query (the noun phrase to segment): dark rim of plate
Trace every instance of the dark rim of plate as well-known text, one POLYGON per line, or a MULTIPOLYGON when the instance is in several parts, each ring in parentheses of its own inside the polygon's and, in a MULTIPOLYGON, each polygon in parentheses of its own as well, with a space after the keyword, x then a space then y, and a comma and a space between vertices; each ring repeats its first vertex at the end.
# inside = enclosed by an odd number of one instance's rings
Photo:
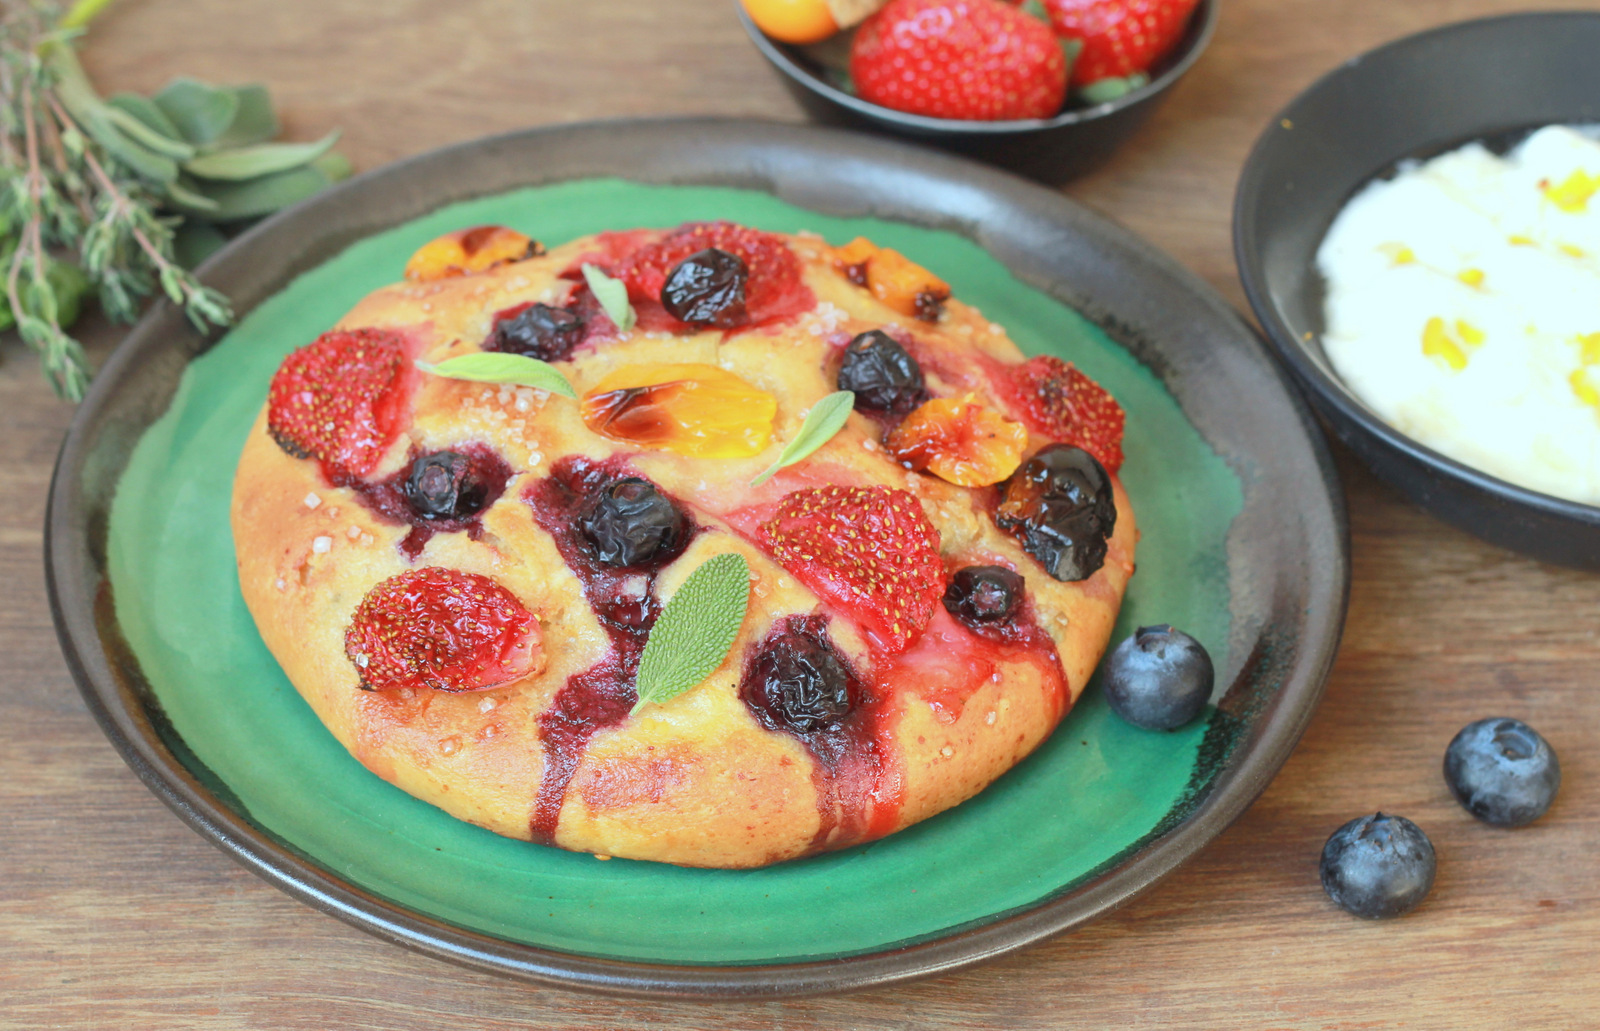
MULTIPOLYGON (((1375 57, 1425 46, 1442 38, 1490 29, 1497 25, 1552 20, 1600 21, 1600 12, 1545 11, 1492 16, 1440 26, 1388 42, 1324 74, 1272 117, 1248 156, 1236 186, 1233 225, 1235 259, 1246 298, 1278 354, 1315 395, 1316 400, 1413 461, 1437 469, 1489 495, 1579 523, 1600 526, 1600 507, 1553 496, 1506 481, 1437 451, 1393 427, 1371 410, 1283 319, 1268 290, 1253 213, 1255 201, 1265 187, 1267 157, 1274 144, 1272 127, 1295 120, 1310 99, 1334 89, 1350 77, 1365 74, 1365 64, 1375 57)), ((1392 177, 1404 162, 1435 157, 1473 142, 1480 142, 1502 155, 1543 124, 1495 125, 1445 141, 1432 141, 1386 159, 1355 184, 1324 224, 1317 239, 1323 239, 1337 214, 1351 198, 1372 182, 1392 177)), ((1310 273, 1316 290, 1322 290, 1322 274, 1313 266, 1310 273)), ((1310 332, 1321 335, 1320 316, 1310 332)))
POLYGON ((438 958, 539 983, 659 999, 764 998, 822 993, 897 983, 977 964, 1088 922, 1158 882, 1245 812, 1288 756, 1314 713, 1342 631, 1349 577, 1348 533, 1339 483, 1317 427, 1253 333, 1209 287, 1156 249, 1047 189, 960 159, 854 133, 750 121, 684 119, 603 122, 535 129, 443 148, 364 174, 262 223, 206 262, 201 277, 233 295, 243 313, 293 279, 363 237, 451 203, 531 185, 608 175, 647 183, 711 185, 765 190, 792 204, 831 214, 866 215, 955 231, 984 246, 1022 279, 1085 311, 1198 408, 1185 411, 1240 476, 1247 497, 1227 543, 1236 605, 1250 604, 1249 619, 1237 619, 1224 670, 1237 670, 1218 706, 1232 742, 1209 783, 1198 786, 1190 811, 1170 819, 1108 869, 1017 911, 916 944, 839 958, 754 965, 686 966, 595 958, 511 942, 432 919, 363 890, 258 828, 172 731, 118 630, 103 567, 109 490, 99 478, 119 473, 141 432, 167 408, 185 365, 219 337, 199 337, 170 305, 160 304, 139 323, 102 369, 62 445, 50 491, 45 547, 51 606, 67 663, 99 724, 129 765, 186 823, 278 888, 361 929, 438 958), (1139 322, 1163 326, 1163 336, 1195 338, 1189 349, 1163 354, 1140 341, 1139 322), (1066 283, 1045 264, 1073 245, 1082 249, 1081 275, 1066 283), (1096 304, 1093 294, 1132 290, 1130 276, 1145 282, 1116 309, 1096 304), (1234 450, 1240 436, 1273 446, 1234 450), (1250 390, 1255 405, 1237 404, 1240 389, 1250 390))
POLYGON ((1085 107, 1069 108, 1050 118, 997 121, 974 121, 939 118, 902 112, 860 99, 829 82, 804 59, 796 56, 795 47, 771 39, 758 28, 738 0, 733 0, 739 17, 751 39, 760 52, 786 75, 822 97, 867 118, 923 132, 965 136, 1022 134, 1096 120, 1135 105, 1166 90, 1189 70, 1205 51, 1215 31, 1220 12, 1220 0, 1201 0, 1191 15, 1190 23, 1175 49, 1160 65, 1162 71, 1147 83, 1115 99, 1085 107))

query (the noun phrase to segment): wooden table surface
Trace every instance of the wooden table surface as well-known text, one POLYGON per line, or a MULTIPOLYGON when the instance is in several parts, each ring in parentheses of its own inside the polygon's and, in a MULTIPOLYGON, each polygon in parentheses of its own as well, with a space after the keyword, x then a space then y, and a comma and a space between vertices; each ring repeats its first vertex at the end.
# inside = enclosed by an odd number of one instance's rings
MULTIPOLYGON (((976 969, 891 990, 784 1002, 706 1005, 645 1003, 530 987, 414 955, 311 910, 246 872, 183 825, 125 767, 88 714, 58 652, 40 570, 41 528, 51 465, 72 409, 47 397, 31 357, 11 335, 0 341, 0 937, 0 1027, 153 1029, 770 1028, 1576 1028, 1600 1026, 1600 790, 1593 742, 1600 738, 1600 577, 1547 567, 1479 543, 1415 510, 1340 452, 1352 523, 1354 578, 1343 648, 1320 710, 1299 748, 1253 809, 1163 885, 1095 925, 976 969), (1510 833, 1479 826, 1452 802, 1438 773, 1444 745, 1465 721, 1494 713, 1522 717, 1547 734, 1563 759, 1564 793, 1539 824, 1510 833), (1429 832, 1441 857, 1437 885, 1423 907, 1399 921, 1366 924, 1333 909, 1319 887, 1315 865, 1324 838, 1343 821, 1378 808, 1411 816, 1429 832)), ((296 138, 343 129, 343 149, 361 169, 455 141, 536 124, 602 117, 700 113, 802 119, 744 37, 726 0, 664 0, 603 5, 536 1, 120 0, 93 28, 84 61, 103 91, 157 89, 172 75, 269 84, 296 138)), ((1213 47, 1152 123, 1106 168, 1065 191, 1163 246, 1243 309, 1228 237, 1233 183, 1252 139, 1275 111, 1323 71, 1374 44, 1436 24, 1535 4, 1466 0, 1227 0, 1213 47)), ((98 357, 117 335, 98 327, 98 357)))

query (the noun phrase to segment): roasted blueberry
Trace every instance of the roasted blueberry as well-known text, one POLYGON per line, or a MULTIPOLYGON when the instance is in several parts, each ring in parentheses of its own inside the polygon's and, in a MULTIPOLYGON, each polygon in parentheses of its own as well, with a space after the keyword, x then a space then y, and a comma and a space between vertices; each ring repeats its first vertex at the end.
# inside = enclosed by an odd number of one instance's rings
POLYGON ((858 334, 846 346, 837 379, 838 389, 855 392, 855 408, 885 412, 908 412, 920 402, 924 389, 924 378, 919 365, 898 342, 879 329, 858 334))
POLYGON ((468 456, 453 451, 441 451, 416 458, 411 465, 402 487, 403 494, 416 515, 427 520, 467 519, 481 511, 489 499, 491 488, 477 472, 475 465, 468 456))
POLYGON ((716 248, 709 248, 688 256, 669 273, 662 289, 661 304, 671 316, 685 323, 731 328, 744 324, 748 319, 746 308, 746 289, 749 273, 745 262, 735 254, 716 248))
POLYGON ((558 361, 566 358, 584 336, 586 319, 578 313, 536 302, 514 315, 496 322, 490 345, 494 351, 524 355, 545 361, 558 361))
POLYGON ((1559 787, 1561 776, 1557 756, 1543 737, 1526 724, 1511 718, 1488 718, 1468 724, 1450 742, 1444 760, 1444 774, 1447 785, 1458 802, 1479 820, 1500 827, 1519 827, 1538 819, 1549 808, 1559 787))
POLYGON ((819 617, 790 617, 773 630, 759 647, 741 682, 740 695, 759 720, 772 729, 784 729, 801 734, 810 734, 840 722, 853 708, 852 676, 846 662, 838 655, 828 638, 824 620, 819 617))
POLYGON ((1402 817, 1377 814, 1356 819, 1342 826, 1327 840, 1321 856, 1320 875, 1324 889, 1336 904, 1360 918, 1379 919, 1401 915, 1421 903, 1433 885, 1436 869, 1436 854, 1428 837, 1416 824, 1402 817))
POLYGON ((601 485, 585 500, 577 515, 578 527, 596 560, 604 566, 627 568, 661 564, 678 555, 688 538, 688 523, 682 512, 647 480, 639 477, 624 477, 601 485))
POLYGON ((1146 729, 1173 730, 1188 724, 1202 712, 1213 690, 1215 668, 1206 650, 1196 639, 1168 625, 1144 626, 1123 641, 1108 657, 1103 674, 1105 695, 1110 706, 1122 719, 1146 729))
POLYGON ((944 607, 960 622, 975 629, 993 627, 1010 621, 1023 600, 1024 580, 1019 574, 1002 566, 966 566, 956 571, 943 596, 944 607))
POLYGON ((1108 539, 1114 531, 1116 512, 1110 476, 1089 452, 1066 444, 1048 446, 1026 461, 1007 483, 1003 500, 996 513, 996 525, 1012 534, 1052 577, 1062 581, 1081 581, 1094 574, 1104 563, 1108 539))

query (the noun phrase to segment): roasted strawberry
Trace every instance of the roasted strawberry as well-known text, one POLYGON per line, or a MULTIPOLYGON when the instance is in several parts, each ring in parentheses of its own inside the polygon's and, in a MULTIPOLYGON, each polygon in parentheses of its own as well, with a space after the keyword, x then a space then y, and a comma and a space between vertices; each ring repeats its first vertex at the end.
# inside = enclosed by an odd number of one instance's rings
POLYGON ((861 487, 828 486, 791 492, 781 499, 773 516, 758 527, 759 542, 792 574, 811 590, 852 617, 861 626, 874 646, 886 655, 901 652, 924 630, 944 591, 943 568, 939 552, 939 534, 926 517, 917 498, 909 492, 879 486, 861 487))
POLYGON ((1113 397, 1098 384, 1071 364, 1052 356, 1039 356, 1019 365, 1002 368, 994 377, 996 390, 1034 432, 1088 450, 1113 475, 1119 470, 1123 460, 1122 441, 1125 419, 1123 411, 1113 397))
POLYGON ((1047 118, 1057 114, 1064 100, 1068 73, 1066 59, 1048 24, 999 0, 893 0, 859 27, 852 46, 849 72, 862 99, 900 111, 933 117, 968 120, 1002 120, 1047 118))
POLYGON ((1148 71, 1178 43, 1199 0, 1044 0, 1054 31, 1062 40, 1079 40, 1083 46, 1071 69, 1071 85, 1078 88, 1106 78, 1121 78, 1148 71))
POLYGON ((406 338, 397 331, 380 329, 334 330, 290 354, 279 367, 269 389, 268 432, 290 456, 319 460, 325 477, 332 483, 348 482, 369 473, 400 431, 409 400, 406 338))
POLYGON ((1020 464, 1028 443, 1027 428, 980 404, 970 395, 964 398, 942 398, 928 401, 910 413, 887 437, 884 448, 891 456, 914 470, 926 470, 957 486, 976 487, 997 483, 1009 477, 1020 464))
POLYGON ((799 260, 781 237, 727 222, 686 224, 656 242, 648 244, 623 259, 615 274, 627 284, 632 300, 660 303, 668 277, 685 259, 711 248, 739 257, 747 269, 744 304, 748 324, 758 324, 801 313, 816 303, 814 297, 801 280, 799 260))
POLYGON ((362 689, 378 691, 405 688, 460 692, 492 688, 540 671, 545 665, 538 622, 510 591, 486 576, 437 567, 429 567, 401 573, 373 586, 357 608, 345 636, 346 654, 357 669, 362 689))

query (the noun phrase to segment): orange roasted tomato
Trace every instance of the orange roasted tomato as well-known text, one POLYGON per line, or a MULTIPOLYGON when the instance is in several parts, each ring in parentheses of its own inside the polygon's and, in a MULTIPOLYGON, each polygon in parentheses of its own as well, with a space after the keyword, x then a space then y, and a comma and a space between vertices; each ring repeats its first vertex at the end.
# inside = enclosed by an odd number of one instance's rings
POLYGON ((867 289, 881 302, 900 313, 931 322, 937 321, 952 291, 949 285, 926 269, 889 248, 881 248, 863 237, 859 237, 834 251, 834 264, 851 281, 867 289))
POLYGON ((751 19, 764 34, 782 42, 797 44, 815 43, 833 36, 840 30, 825 0, 742 0, 742 5, 751 19))
POLYGON ((404 270, 405 279, 415 282, 433 281, 486 271, 499 265, 526 259, 545 253, 539 242, 506 227, 487 225, 458 230, 439 237, 422 246, 410 258, 404 270))
POLYGON ((593 431, 610 438, 699 458, 749 458, 762 452, 770 443, 777 404, 775 397, 719 366, 695 363, 644 363, 621 367, 608 375, 582 398, 582 413, 585 424, 593 431))
POLYGON ((928 401, 911 412, 890 434, 885 443, 890 456, 914 469, 928 471, 957 486, 976 487, 997 483, 1009 477, 1019 466, 1029 439, 1027 428, 966 396, 962 398, 942 398, 928 401))

